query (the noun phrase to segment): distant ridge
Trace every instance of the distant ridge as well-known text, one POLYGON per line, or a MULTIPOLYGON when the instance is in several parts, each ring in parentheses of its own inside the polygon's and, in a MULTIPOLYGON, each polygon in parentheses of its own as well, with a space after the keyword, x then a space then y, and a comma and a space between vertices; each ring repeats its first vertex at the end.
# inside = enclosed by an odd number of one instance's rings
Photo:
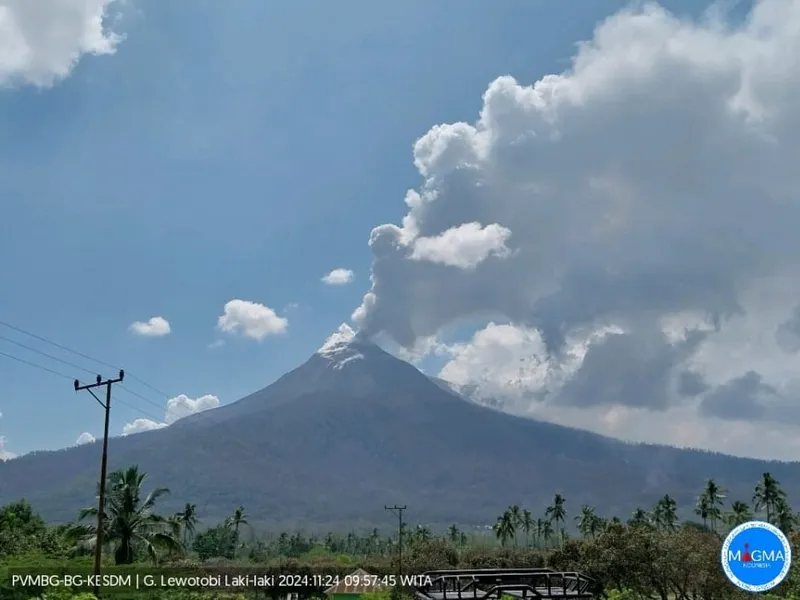
MULTIPOLYGON (((308 360, 267 387, 229 405, 188 417, 166 428, 110 440, 110 468, 139 464, 152 485, 166 485, 173 491, 161 510, 177 510, 186 502, 196 503, 205 523, 224 518, 236 507, 244 504, 253 522, 350 526, 385 523, 384 503, 409 505, 408 519, 431 524, 488 524, 510 504, 520 504, 541 512, 557 491, 566 496, 571 517, 581 504, 591 504, 602 515, 628 516, 637 506, 648 507, 668 492, 688 514, 706 479, 713 478, 729 489, 729 499, 749 500, 760 474, 769 470, 781 483, 791 498, 800 496, 800 464, 741 459, 707 452, 626 443, 584 431, 513 416, 466 401, 444 381, 429 377, 343 326, 308 360)), ((93 504, 99 444, 89 444, 56 452, 36 453, 0 464, 0 503, 26 496, 48 520, 73 520, 79 508, 93 504)))

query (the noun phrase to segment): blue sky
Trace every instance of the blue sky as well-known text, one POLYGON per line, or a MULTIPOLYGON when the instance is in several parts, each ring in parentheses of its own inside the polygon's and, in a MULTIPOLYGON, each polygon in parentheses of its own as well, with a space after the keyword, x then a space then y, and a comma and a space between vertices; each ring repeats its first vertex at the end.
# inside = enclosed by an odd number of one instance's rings
MULTIPOLYGON (((126 386, 150 402, 120 390, 112 415, 112 433, 121 434, 124 424, 141 417, 162 419, 166 397, 215 395, 226 404, 262 387, 306 359, 353 312, 367 289, 372 256, 367 245, 370 230, 380 223, 399 223, 406 212, 404 193, 421 182, 412 160, 412 144, 435 124, 476 119, 488 82, 508 73, 524 84, 566 69, 579 41, 590 38, 597 21, 627 5, 617 1, 568 2, 536 0, 378 3, 370 0, 284 2, 127 0, 113 28, 124 37, 110 56, 82 56, 72 72, 52 86, 10 85, 0 91, 0 320, 126 369, 152 388, 130 378, 126 386), (289 321, 285 332, 258 340, 216 330, 224 305, 234 298, 264 304, 289 321), (129 325, 156 316, 167 318, 172 332, 162 337, 136 336, 129 325), (347 285, 327 286, 320 278, 334 268, 352 269, 355 279, 347 285)), ((100 436, 101 410, 86 393, 76 395, 67 380, 0 355, 0 431, 9 452, 71 446, 82 431, 100 436)), ((113 371, 0 325, 1 335, 109 376, 113 371)), ((87 380, 88 375, 0 338, 0 351, 87 380)), ((700 8, 696 1, 663 3, 679 13, 700 8)))

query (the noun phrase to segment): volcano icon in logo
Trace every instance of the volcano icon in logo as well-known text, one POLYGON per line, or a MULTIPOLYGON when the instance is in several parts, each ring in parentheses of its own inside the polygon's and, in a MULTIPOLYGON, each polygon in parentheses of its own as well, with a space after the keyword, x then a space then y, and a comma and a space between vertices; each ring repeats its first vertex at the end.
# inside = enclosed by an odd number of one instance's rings
POLYGON ((740 589, 751 592, 765 592, 779 585, 788 574, 791 564, 791 548, 788 540, 780 529, 769 523, 762 521, 749 521, 733 529, 726 538, 722 546, 721 561, 723 569, 728 579, 740 589))

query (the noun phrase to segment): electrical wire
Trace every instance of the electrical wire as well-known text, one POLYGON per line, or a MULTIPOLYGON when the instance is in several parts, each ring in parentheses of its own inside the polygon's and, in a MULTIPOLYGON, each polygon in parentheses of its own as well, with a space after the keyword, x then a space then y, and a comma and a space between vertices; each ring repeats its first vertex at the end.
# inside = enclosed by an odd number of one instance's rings
MULTIPOLYGON (((0 356, 2 356, 38 369, 71 381, 75 381, 73 377, 25 359, 0 351, 0 356)), ((162 423, 161 419, 145 411, 138 407, 112 396, 113 400, 147 417, 157 423, 162 423)))

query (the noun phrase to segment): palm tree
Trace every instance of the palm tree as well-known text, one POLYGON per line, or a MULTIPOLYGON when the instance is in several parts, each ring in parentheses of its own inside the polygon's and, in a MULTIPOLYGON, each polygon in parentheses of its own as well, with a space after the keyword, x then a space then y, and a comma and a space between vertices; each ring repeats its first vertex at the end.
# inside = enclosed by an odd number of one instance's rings
POLYGON ((705 494, 701 494, 698 498, 694 511, 702 519, 704 528, 708 527, 708 522, 712 507, 711 508, 710 500, 705 494))
POLYGON ((515 533, 515 526, 510 512, 506 511, 502 516, 498 517, 496 522, 493 527, 495 534, 500 541, 504 548, 508 540, 514 537, 515 533))
POLYGON ((457 545, 460 538, 460 533, 458 527, 453 523, 448 530, 448 537, 451 542, 455 545, 457 545))
POLYGON ((780 501, 786 497, 785 492, 781 489, 778 481, 769 473, 763 473, 762 478, 756 486, 753 498, 754 511, 758 512, 763 508, 766 512, 766 520, 771 522, 772 518, 776 513, 780 501))
MULTIPOLYGON (((123 470, 112 471, 107 478, 104 512, 103 540, 113 548, 115 565, 132 564, 143 551, 154 563, 158 562, 158 549, 164 549, 170 552, 182 551, 183 547, 169 519, 154 513, 156 501, 161 497, 170 493, 167 488, 155 488, 142 500, 140 491, 147 474, 138 472, 138 466, 133 466, 123 470)), ((83 524, 70 528, 70 536, 83 547, 93 546, 96 540, 97 531, 96 526, 83 524)), ((98 510, 95 506, 82 510, 79 515, 79 521, 90 517, 97 518, 98 510)))
POLYGON ((781 498, 776 502, 775 513, 775 523, 785 534, 789 535, 794 528, 796 520, 794 513, 785 498, 781 498))
POLYGON ((563 537, 561 534, 561 525, 565 520, 567 516, 567 512, 565 508, 565 498, 560 494, 556 494, 553 503, 546 510, 546 515, 550 520, 555 521, 556 527, 559 532, 559 538, 563 543, 563 537))
POLYGON ((514 525, 514 545, 517 546, 517 531, 521 528, 522 524, 522 513, 521 509, 519 505, 514 505, 509 507, 509 513, 514 525))
POLYGON ((525 534, 526 540, 526 547, 530 546, 530 533, 533 527, 534 527, 534 523, 531 512, 526 509, 522 511, 521 526, 525 534))
POLYGON ((731 526, 737 526, 751 520, 752 516, 752 513, 748 504, 741 501, 734 501, 731 506, 731 510, 726 517, 726 522, 731 526))
POLYGON ((540 518, 536 520, 535 527, 535 543, 538 548, 543 540, 543 537, 545 529, 545 523, 548 522, 544 519, 540 518))
POLYGON ((176 513, 175 516, 177 522, 183 531, 183 541, 184 547, 188 547, 188 537, 195 535, 195 525, 199 522, 196 511, 196 504, 186 503, 183 510, 176 513))
POLYGON ((416 540, 422 543, 428 542, 432 537, 431 529, 426 526, 422 525, 418 525, 415 531, 415 536, 416 540))
POLYGON ((656 504, 652 512, 653 522, 660 529, 670 531, 675 530, 678 521, 677 512, 677 502, 670 496, 665 494, 656 504))
POLYGON ((543 537, 545 547, 549 546, 550 541, 551 541, 554 534, 554 531, 552 526, 552 522, 548 520, 544 520, 542 524, 542 539, 543 537))
POLYGON ((649 514, 643 509, 639 507, 633 512, 631 517, 628 521, 628 526, 635 527, 646 526, 651 524, 651 519, 649 514))
POLYGON ((716 532, 716 522, 721 519, 721 508, 724 504, 725 494, 726 490, 717 485, 713 479, 708 479, 706 486, 698 499, 698 510, 701 510, 701 505, 704 510, 705 516, 710 522, 711 529, 716 532))
POLYGON ((226 522, 228 526, 233 528, 235 538, 238 543, 239 535, 239 528, 243 525, 249 525, 247 518, 247 515, 243 506, 239 506, 227 520, 226 522))
POLYGON ((574 518, 578 525, 578 531, 585 537, 593 537, 597 527, 597 516, 594 508, 585 504, 581 506, 580 513, 574 518))

